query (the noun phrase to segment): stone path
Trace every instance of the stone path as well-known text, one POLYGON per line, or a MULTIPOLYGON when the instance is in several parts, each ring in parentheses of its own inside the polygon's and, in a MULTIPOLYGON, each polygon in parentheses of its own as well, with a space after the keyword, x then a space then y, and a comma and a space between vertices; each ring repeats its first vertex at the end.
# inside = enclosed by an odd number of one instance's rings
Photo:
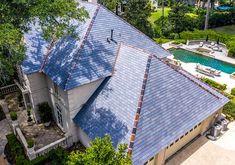
POLYGON ((5 120, 0 121, 0 156, 4 153, 4 149, 7 142, 6 136, 4 136, 10 133, 11 133, 11 129, 8 123, 7 119, 3 119, 5 120))

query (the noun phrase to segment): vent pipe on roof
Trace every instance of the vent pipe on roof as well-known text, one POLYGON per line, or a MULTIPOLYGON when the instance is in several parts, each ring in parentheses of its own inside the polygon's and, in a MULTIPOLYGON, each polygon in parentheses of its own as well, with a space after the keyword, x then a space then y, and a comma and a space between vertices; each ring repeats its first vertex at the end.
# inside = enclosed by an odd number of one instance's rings
POLYGON ((111 31, 111 35, 110 40, 113 41, 113 34, 114 30, 112 28, 111 31))

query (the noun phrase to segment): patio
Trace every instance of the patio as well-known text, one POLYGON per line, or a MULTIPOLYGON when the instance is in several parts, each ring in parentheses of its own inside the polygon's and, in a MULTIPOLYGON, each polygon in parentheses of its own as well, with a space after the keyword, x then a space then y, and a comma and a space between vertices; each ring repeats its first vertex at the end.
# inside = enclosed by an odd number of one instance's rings
POLYGON ((65 137, 63 132, 59 129, 55 123, 50 123, 52 124, 48 127, 46 127, 42 124, 36 124, 34 121, 33 124, 29 124, 27 121, 28 115, 27 117, 27 112, 25 109, 24 111, 20 111, 16 114, 18 114, 18 120, 19 126, 26 139, 33 138, 35 143, 35 150, 37 150, 46 146, 60 139, 65 137))
POLYGON ((166 165, 191 165, 195 164, 206 165, 219 165, 223 164, 230 165, 234 165, 235 163, 235 140, 234 142, 235 136, 235 122, 233 122, 228 125, 229 130, 224 133, 217 141, 211 141, 206 138, 206 137, 202 136, 196 140, 180 151, 167 162, 166 165))

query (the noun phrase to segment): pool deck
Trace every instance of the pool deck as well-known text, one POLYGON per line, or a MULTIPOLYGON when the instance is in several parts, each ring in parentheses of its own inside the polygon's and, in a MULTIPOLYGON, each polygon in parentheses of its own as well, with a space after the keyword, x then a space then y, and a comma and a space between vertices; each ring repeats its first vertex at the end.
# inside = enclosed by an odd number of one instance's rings
POLYGON ((200 45, 187 45, 183 44, 175 45, 172 44, 172 41, 164 44, 162 44, 162 47, 166 49, 175 48, 181 48, 192 52, 201 54, 205 56, 206 56, 219 60, 223 61, 227 63, 234 64, 235 66, 235 58, 232 58, 227 56, 228 52, 227 50, 223 49, 222 52, 214 51, 214 53, 205 53, 204 51, 204 53, 196 51, 196 48, 202 48, 210 50, 210 49, 205 46, 201 47, 198 46, 200 45))
POLYGON ((200 77, 205 77, 213 80, 222 84, 226 84, 227 86, 226 92, 227 92, 231 93, 230 92, 232 88, 235 88, 235 80, 231 79, 229 74, 222 72, 221 71, 221 75, 220 77, 214 76, 216 77, 211 77, 200 73, 195 70, 196 64, 197 63, 185 63, 181 62, 181 64, 182 68, 195 76, 200 77))
MULTIPOLYGON (((221 71, 221 76, 217 77, 218 76, 212 77, 208 76, 200 73, 195 70, 196 64, 197 63, 185 63, 181 61, 181 65, 183 69, 187 71, 193 75, 199 77, 205 77, 213 80, 222 84, 226 84, 227 86, 226 92, 228 92, 230 93, 232 88, 235 88, 235 80, 230 78, 230 74, 222 72, 221 71)), ((175 48, 180 48, 197 53, 213 58, 235 65, 235 59, 233 58, 227 57, 227 50, 223 50, 222 52, 217 52, 215 50, 213 54, 209 53, 202 53, 195 50, 195 49, 199 47, 198 45, 188 45, 190 46, 183 44, 177 45, 173 45, 172 42, 167 42, 169 43, 162 44, 162 47, 166 49, 175 48)), ((172 56, 167 57, 169 58, 173 58, 173 54, 172 56)))

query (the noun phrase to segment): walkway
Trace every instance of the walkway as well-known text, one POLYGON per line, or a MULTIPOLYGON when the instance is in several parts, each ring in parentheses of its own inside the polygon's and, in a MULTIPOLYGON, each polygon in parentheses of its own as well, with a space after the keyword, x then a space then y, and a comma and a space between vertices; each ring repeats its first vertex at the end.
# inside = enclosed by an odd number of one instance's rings
POLYGON ((7 119, 3 119, 5 120, 0 121, 0 155, 4 153, 4 149, 6 144, 7 144, 7 140, 5 135, 9 134, 10 132, 11 134, 11 129, 8 123, 7 119))
POLYGON ((198 139, 184 149, 178 153, 171 159, 165 164, 168 165, 198 165, 196 164, 203 165, 234 165, 235 163, 235 122, 229 124, 229 130, 216 141, 211 141, 207 139, 207 138, 203 136, 198 139))
POLYGON ((7 164, 4 158, 4 152, 5 146, 7 143, 6 135, 10 133, 11 133, 11 129, 8 123, 7 119, 3 119, 5 120, 1 120, 0 123, 0 165, 4 165, 7 164))

